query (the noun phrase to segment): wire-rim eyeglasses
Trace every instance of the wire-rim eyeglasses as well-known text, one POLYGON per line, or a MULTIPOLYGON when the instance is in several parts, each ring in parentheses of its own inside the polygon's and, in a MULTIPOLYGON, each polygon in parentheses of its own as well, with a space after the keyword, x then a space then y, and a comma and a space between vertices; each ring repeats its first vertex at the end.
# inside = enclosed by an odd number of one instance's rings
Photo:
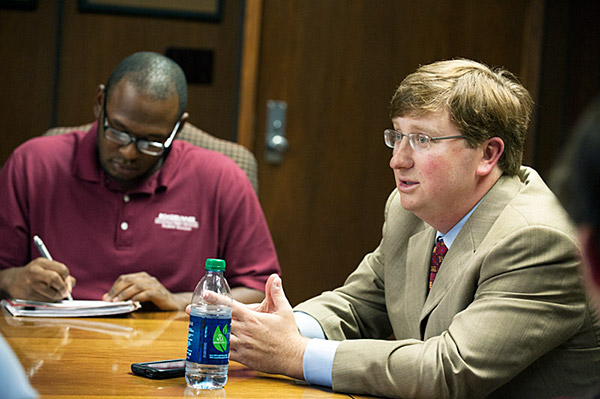
POLYGON ((411 148, 416 151, 422 151, 430 148, 430 143, 432 142, 449 139, 466 138, 464 135, 460 135, 437 137, 431 137, 428 135, 421 133, 413 133, 405 134, 399 131, 392 129, 384 129, 384 141, 387 147, 394 149, 400 143, 404 137, 408 137, 411 148))

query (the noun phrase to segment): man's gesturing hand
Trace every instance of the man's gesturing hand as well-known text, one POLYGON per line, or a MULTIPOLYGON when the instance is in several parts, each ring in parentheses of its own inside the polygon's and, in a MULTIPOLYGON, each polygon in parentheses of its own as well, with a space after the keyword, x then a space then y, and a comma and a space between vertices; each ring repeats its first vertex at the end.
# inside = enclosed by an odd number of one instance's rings
MULTIPOLYGON (((233 302, 231 337, 230 348, 230 359, 241 363, 251 368, 268 373, 284 374, 294 378, 303 379, 303 358, 305 349, 309 339, 301 336, 298 331, 292 309, 283 291, 281 278, 274 273, 268 279, 265 289, 265 298, 260 304, 246 305, 236 301, 233 302)), ((219 303, 219 295, 209 292, 203 297, 206 301, 214 304, 219 303)))

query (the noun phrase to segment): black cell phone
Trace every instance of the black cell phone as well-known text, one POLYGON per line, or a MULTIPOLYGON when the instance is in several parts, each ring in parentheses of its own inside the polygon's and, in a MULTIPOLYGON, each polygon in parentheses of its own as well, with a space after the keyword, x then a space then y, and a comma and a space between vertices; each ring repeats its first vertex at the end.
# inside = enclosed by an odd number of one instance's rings
POLYGON ((168 360, 150 362, 132 363, 131 368, 132 372, 137 375, 152 379, 163 379, 181 377, 185 376, 185 359, 174 359, 168 360))

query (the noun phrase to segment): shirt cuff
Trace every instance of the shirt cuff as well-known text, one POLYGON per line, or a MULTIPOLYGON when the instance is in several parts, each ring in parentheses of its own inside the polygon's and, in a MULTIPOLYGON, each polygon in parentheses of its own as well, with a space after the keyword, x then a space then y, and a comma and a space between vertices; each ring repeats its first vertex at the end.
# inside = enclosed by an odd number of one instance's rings
POLYGON ((313 338, 309 342, 305 350, 303 361, 303 367, 304 377, 307 382, 332 388, 332 368, 336 350, 341 342, 337 341, 326 340, 313 338))
POLYGON ((325 335, 320 325, 316 319, 304 312, 295 311, 294 314, 296 321, 297 326, 299 331, 302 336, 309 338, 313 338, 326 339, 325 335))

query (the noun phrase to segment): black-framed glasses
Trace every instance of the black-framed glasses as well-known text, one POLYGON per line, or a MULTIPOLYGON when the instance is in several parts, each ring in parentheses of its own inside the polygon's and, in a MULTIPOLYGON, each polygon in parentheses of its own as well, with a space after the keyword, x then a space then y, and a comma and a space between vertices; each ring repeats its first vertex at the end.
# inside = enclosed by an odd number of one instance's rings
POLYGON ((422 133, 415 133, 403 134, 402 132, 392 129, 386 129, 384 132, 384 143, 390 148, 394 149, 397 143, 399 145, 404 137, 408 138, 411 148, 416 151, 423 151, 429 149, 432 141, 446 140, 447 139, 466 138, 465 136, 461 135, 438 137, 431 137, 422 133))
POLYGON ((143 138, 137 138, 127 133, 113 128, 109 125, 105 105, 104 108, 104 135, 108 140, 120 145, 121 146, 126 146, 133 142, 134 142, 138 150, 142 153, 153 156, 159 156, 164 153, 165 149, 169 148, 180 126, 180 120, 178 120, 169 136, 165 142, 154 141, 143 138))

